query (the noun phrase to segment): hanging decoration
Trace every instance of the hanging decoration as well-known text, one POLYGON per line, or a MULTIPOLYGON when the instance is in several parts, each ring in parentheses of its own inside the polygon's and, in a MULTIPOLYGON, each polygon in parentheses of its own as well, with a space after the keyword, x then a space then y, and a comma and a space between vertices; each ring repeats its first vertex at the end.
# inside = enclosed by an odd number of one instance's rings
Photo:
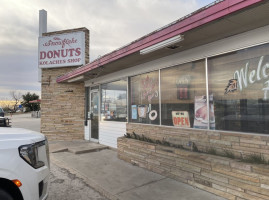
POLYGON ((147 99, 150 104, 151 102, 151 101, 154 96, 157 97, 158 97, 158 88, 156 88, 158 84, 158 80, 157 82, 154 78, 150 78, 147 74, 147 77, 146 78, 141 80, 142 92, 141 90, 142 99, 147 99))
POLYGON ((153 121, 157 118, 158 115, 156 110, 153 110, 149 112, 149 118, 152 122, 153 121))
POLYGON ((236 91, 237 89, 237 79, 230 79, 228 84, 225 89, 225 94, 236 91))

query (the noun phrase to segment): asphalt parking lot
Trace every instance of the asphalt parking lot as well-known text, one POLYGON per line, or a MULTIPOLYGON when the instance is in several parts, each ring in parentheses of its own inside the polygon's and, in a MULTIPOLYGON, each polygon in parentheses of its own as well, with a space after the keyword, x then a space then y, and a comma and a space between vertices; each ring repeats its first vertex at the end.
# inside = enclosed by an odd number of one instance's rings
POLYGON ((12 127, 24 128, 35 131, 40 132, 40 118, 32 118, 30 113, 26 113, 28 114, 18 114, 12 115, 8 114, 4 117, 7 117, 11 119, 11 123, 12 127))
MULTIPOLYGON (((67 169, 60 167, 51 161, 50 183, 49 192, 49 196, 47 200, 103 200, 107 199, 104 197, 89 186, 80 178, 74 173, 70 173, 67 169)), ((11 118, 12 127, 24 128, 39 132, 40 130, 40 118, 32 118, 30 113, 26 114, 17 114, 12 116, 8 115, 5 117, 11 118)))

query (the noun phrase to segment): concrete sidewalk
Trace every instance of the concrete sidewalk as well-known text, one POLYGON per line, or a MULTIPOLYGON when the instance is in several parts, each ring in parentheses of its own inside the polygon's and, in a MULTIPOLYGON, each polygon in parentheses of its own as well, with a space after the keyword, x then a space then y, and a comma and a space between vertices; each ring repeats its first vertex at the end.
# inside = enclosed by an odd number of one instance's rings
POLYGON ((138 167, 125 162, 117 158, 117 153, 115 150, 107 149, 105 146, 87 142, 88 141, 76 141, 72 142, 50 142, 50 152, 56 152, 51 154, 51 161, 57 165, 66 169, 77 176, 81 178, 90 186, 109 199, 116 200, 116 199, 123 200, 136 200, 140 199, 151 200, 162 200, 166 199, 171 200, 219 200, 223 199, 207 192, 197 189, 185 184, 138 167))

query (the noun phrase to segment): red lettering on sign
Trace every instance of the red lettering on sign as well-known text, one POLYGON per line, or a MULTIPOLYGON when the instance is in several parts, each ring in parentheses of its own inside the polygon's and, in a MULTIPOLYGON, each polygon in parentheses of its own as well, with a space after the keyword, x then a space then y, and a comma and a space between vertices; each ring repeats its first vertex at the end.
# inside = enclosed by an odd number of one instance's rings
POLYGON ((185 124, 189 127, 190 127, 188 118, 185 118, 185 124))
POLYGON ((186 117, 173 117, 173 121, 174 125, 179 126, 189 127, 190 126, 189 121, 190 120, 186 117))
POLYGON ((46 57, 46 52, 45 51, 41 51, 40 54, 40 59, 45 59, 46 57))
POLYGON ((48 58, 50 59, 53 58, 58 58, 73 57, 74 55, 76 56, 80 56, 81 54, 81 48, 75 48, 77 49, 72 48, 70 49, 66 49, 50 51, 47 52, 43 51, 40 52, 40 60, 48 58))

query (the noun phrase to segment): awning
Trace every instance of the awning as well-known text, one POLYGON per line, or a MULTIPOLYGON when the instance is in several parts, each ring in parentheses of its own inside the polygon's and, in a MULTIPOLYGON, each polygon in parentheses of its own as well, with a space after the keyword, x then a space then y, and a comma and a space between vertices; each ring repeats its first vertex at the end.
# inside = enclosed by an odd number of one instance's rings
POLYGON ((28 102, 30 103, 41 103, 41 99, 37 99, 39 100, 34 100, 28 102))

